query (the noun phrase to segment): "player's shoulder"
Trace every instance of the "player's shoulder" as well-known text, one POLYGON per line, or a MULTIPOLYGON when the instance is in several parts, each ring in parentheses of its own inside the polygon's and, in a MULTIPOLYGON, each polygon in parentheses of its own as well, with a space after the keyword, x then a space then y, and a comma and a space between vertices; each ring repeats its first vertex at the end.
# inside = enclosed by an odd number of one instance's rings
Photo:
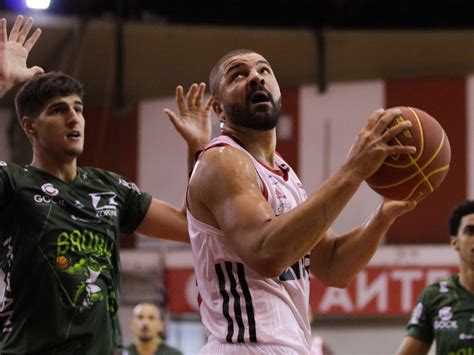
POLYGON ((104 169, 93 167, 78 167, 78 173, 83 181, 87 184, 101 185, 107 187, 114 188, 120 190, 132 190, 138 193, 142 193, 141 192, 136 184, 125 177, 113 172, 104 169))
POLYGON ((217 146, 203 152, 194 168, 190 183, 192 184, 196 181, 204 182, 205 185, 218 183, 222 178, 225 182, 233 179, 242 180, 251 175, 254 179, 255 170, 251 159, 247 154, 236 148, 231 146, 217 146))
POLYGON ((3 175, 7 175, 11 177, 18 177, 24 175, 26 175, 30 173, 30 169, 26 166, 14 163, 3 161, 0 160, 0 173, 3 175))
POLYGON ((236 146, 225 144, 218 144, 210 146, 203 151, 198 159, 202 166, 215 172, 223 170, 227 170, 231 172, 236 169, 242 169, 253 164, 249 153, 248 153, 236 146))
POLYGON ((451 275, 442 279, 427 286, 423 292, 424 297, 432 300, 449 297, 452 291, 455 287, 455 275, 451 275))
POLYGON ((12 169, 10 170, 26 169, 26 167, 25 166, 10 162, 5 162, 7 161, 0 160, 0 169, 5 170, 12 169))
POLYGON ((105 180, 103 181, 112 180, 117 180, 119 177, 119 175, 113 172, 104 169, 93 167, 78 167, 78 173, 84 181, 85 180, 105 180))

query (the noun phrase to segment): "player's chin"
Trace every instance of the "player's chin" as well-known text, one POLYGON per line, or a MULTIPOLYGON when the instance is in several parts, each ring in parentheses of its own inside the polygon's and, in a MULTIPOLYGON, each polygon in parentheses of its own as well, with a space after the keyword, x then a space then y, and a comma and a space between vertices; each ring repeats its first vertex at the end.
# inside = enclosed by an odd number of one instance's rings
POLYGON ((145 334, 141 334, 140 333, 139 338, 142 342, 147 343, 153 340, 153 337, 148 334, 144 335, 145 334))
POLYGON ((83 150, 83 146, 79 146, 77 147, 69 147, 69 149, 67 149, 67 153, 70 157, 75 158, 80 156, 81 155, 82 155, 84 148, 83 150))

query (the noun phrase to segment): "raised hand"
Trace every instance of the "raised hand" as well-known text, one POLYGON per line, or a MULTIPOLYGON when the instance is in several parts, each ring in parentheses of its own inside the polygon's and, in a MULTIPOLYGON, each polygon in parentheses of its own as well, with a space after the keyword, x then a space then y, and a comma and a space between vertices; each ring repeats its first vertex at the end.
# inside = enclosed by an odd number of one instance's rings
POLYGON ((179 116, 169 109, 165 109, 164 111, 180 135, 184 138, 191 150, 197 151, 205 146, 209 140, 211 135, 211 115, 212 97, 208 99, 203 106, 203 101, 206 84, 202 83, 199 84, 193 83, 189 89, 185 98, 182 85, 176 88, 176 100, 179 116))
POLYGON ((0 19, 0 98, 14 86, 19 83, 29 80, 35 75, 45 72, 41 67, 36 66, 28 68, 26 63, 29 53, 41 35, 41 29, 36 29, 31 36, 27 39, 33 23, 33 19, 29 18, 23 26, 24 16, 18 15, 9 36, 7 32, 7 22, 5 18, 0 19))
POLYGON ((390 128, 386 127, 395 117, 402 112, 398 109, 385 110, 381 109, 374 112, 358 135, 352 147, 348 158, 347 163, 358 177, 363 180, 375 173, 379 168, 387 157, 391 155, 406 154, 412 154, 416 152, 415 146, 392 145, 387 143, 403 131, 411 126, 411 122, 407 120, 390 128))

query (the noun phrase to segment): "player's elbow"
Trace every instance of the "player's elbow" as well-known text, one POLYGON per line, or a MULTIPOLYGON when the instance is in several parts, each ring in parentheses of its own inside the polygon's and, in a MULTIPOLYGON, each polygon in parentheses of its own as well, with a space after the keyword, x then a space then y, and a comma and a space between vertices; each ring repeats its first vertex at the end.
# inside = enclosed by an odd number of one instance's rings
POLYGON ((250 266, 262 277, 269 278, 273 278, 278 277, 284 272, 285 266, 281 264, 281 262, 275 258, 271 257, 266 258, 264 257, 260 257, 250 266))
POLYGON ((329 272, 325 273, 313 273, 315 277, 316 277, 327 287, 339 288, 341 289, 345 288, 349 285, 353 278, 349 275, 340 275, 329 272))
POLYGON ((334 279, 326 282, 323 282, 325 286, 334 288, 338 288, 343 289, 347 287, 350 283, 350 280, 348 281, 344 279, 334 279))

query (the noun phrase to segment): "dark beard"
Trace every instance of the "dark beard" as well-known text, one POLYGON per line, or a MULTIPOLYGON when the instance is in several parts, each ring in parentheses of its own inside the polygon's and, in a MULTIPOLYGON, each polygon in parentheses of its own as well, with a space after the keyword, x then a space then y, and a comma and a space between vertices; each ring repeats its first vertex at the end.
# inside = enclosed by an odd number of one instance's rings
POLYGON ((245 106, 237 104, 224 104, 225 111, 230 121, 238 125, 260 131, 266 131, 275 128, 279 120, 281 111, 281 98, 275 103, 272 95, 267 90, 259 88, 258 90, 264 90, 268 96, 271 104, 271 108, 262 110, 252 109, 251 99, 252 95, 256 90, 252 90, 247 96, 245 106))
POLYGON ((141 335, 137 337, 139 338, 141 342, 146 343, 148 343, 155 339, 155 337, 147 336, 143 335, 141 335))

